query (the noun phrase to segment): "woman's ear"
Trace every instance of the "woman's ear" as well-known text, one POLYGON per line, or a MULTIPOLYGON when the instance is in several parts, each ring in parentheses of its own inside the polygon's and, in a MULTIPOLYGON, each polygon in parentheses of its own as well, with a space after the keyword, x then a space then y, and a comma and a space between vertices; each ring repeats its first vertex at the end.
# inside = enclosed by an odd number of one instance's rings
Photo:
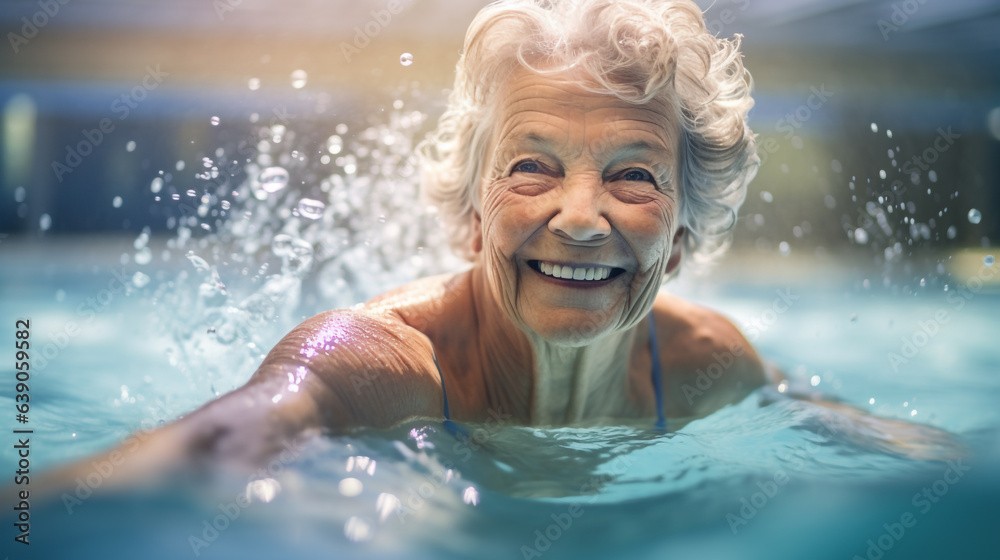
POLYGON ((677 229, 674 235, 672 242, 672 247, 666 269, 666 274, 669 275, 673 274, 679 267, 682 258, 683 246, 683 239, 685 232, 685 228, 682 226, 677 229))
POLYGON ((478 254, 483 250, 482 229, 481 218, 478 212, 474 212, 473 215, 472 244, 472 249, 474 254, 478 254))

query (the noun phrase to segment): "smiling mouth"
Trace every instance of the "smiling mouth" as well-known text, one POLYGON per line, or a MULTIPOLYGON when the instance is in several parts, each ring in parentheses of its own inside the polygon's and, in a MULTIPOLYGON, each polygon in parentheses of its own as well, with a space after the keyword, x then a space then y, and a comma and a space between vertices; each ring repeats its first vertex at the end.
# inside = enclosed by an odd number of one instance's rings
POLYGON ((584 267, 575 267, 536 260, 527 261, 528 266, 537 272, 551 278, 579 282, 599 282, 614 278, 625 272, 623 268, 598 266, 584 267))

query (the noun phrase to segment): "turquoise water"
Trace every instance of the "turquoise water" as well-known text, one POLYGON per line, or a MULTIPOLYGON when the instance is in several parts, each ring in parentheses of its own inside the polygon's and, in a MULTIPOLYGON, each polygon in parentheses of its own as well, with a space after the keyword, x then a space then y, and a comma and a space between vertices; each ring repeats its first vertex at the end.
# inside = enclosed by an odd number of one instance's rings
MULTIPOLYGON (((494 423, 468 427, 478 440, 459 442, 432 421, 413 421, 396 429, 314 439, 251 480, 218 474, 210 480, 149 490, 97 493, 67 507, 62 499, 32 503, 31 548, 11 547, 11 520, 4 511, 4 553, 13 558, 261 558, 272 556, 303 558, 833 558, 988 558, 1000 543, 996 530, 998 501, 1000 358, 994 347, 1000 298, 984 291, 972 295, 961 308, 942 291, 900 297, 841 288, 786 286, 725 288, 711 290, 691 290, 690 296, 726 313, 745 329, 761 353, 788 373, 795 386, 826 393, 880 416, 929 424, 957 434, 973 451, 960 463, 912 459, 889 453, 862 437, 851 437, 820 408, 767 390, 665 435, 627 427, 538 430, 494 423), (923 342, 915 333, 942 310, 951 318, 923 342), (903 338, 920 343, 914 356, 894 366, 887 354, 902 352, 903 338), (786 311, 775 312, 776 289, 796 297, 786 311)), ((58 266, 35 245, 7 244, 0 276, 5 308, 0 340, 13 340, 13 317, 31 317, 34 346, 52 356, 32 376, 32 472, 57 465, 125 440, 132 431, 180 416, 251 373, 247 368, 227 378, 216 372, 189 372, 163 317, 162 300, 138 289, 112 291, 114 260, 87 256, 79 247, 58 252, 58 266), (62 339, 70 320, 84 327, 62 339), (97 302, 93 314, 80 311, 90 298, 97 302)), ((0 409, 12 409, 12 382, 0 385, 0 409)), ((3 445, 3 470, 13 471, 14 449, 3 445)), ((263 348, 282 326, 274 324, 259 342, 263 348)))

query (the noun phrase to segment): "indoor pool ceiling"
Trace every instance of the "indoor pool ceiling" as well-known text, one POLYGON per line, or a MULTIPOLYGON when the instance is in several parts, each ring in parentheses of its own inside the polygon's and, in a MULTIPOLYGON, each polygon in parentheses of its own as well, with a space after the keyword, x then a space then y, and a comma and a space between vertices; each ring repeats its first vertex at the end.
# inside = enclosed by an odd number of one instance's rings
MULTIPOLYGON (((732 11, 731 25, 726 26, 724 33, 741 32, 759 44, 839 47, 846 48, 888 43, 892 48, 961 52, 980 52, 1000 49, 1000 3, 995 0, 715 0, 697 0, 698 4, 717 15, 727 8, 732 11), (897 27, 888 42, 879 30, 879 19, 897 27), (900 8, 894 22, 894 5, 900 8)), ((356 24, 367 20, 372 9, 384 8, 388 0, 357 1, 301 0, 79 0, 61 7, 51 25, 81 29, 127 28, 131 30, 165 28, 184 34, 223 27, 275 33, 348 34, 356 24)), ((404 17, 392 22, 393 32, 442 40, 460 37, 475 11, 487 2, 472 0, 401 0, 407 7, 404 17)), ((4 0, 0 6, 0 19, 6 29, 37 9, 36 0, 4 0)))

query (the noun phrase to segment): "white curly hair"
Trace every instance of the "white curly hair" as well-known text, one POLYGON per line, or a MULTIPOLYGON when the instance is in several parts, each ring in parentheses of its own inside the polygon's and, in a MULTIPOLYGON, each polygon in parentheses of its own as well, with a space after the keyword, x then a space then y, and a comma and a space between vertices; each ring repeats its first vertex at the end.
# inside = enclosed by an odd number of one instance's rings
POLYGON ((730 40, 715 38, 707 29, 700 8, 690 0, 501 0, 482 9, 469 26, 449 102, 435 130, 416 148, 422 163, 422 194, 427 203, 436 206, 457 254, 470 259, 473 218, 480 205, 480 189, 495 120, 496 94, 514 71, 521 67, 542 74, 556 74, 569 69, 583 70, 588 82, 577 84, 589 91, 617 96, 628 103, 643 104, 659 97, 676 110, 679 133, 678 175, 681 191, 680 225, 686 227, 683 256, 705 264, 727 249, 738 211, 759 165, 753 134, 745 122, 752 104, 752 79, 743 66, 739 35, 730 40))

